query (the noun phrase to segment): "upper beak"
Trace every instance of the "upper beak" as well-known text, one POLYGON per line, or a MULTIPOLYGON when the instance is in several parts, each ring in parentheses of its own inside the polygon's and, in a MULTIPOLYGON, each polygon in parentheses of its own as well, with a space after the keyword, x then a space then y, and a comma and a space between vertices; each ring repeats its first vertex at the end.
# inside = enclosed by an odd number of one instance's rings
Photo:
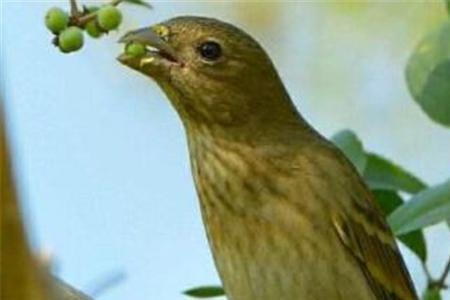
MULTIPOLYGON (((175 62, 179 62, 179 60, 176 51, 171 47, 167 41, 166 41, 151 28, 147 26, 147 28, 138 29, 127 33, 119 39, 118 43, 124 43, 137 42, 145 45, 153 49, 149 50, 156 52, 163 57, 171 61, 175 62)), ((122 55, 117 59, 121 60, 122 55)))

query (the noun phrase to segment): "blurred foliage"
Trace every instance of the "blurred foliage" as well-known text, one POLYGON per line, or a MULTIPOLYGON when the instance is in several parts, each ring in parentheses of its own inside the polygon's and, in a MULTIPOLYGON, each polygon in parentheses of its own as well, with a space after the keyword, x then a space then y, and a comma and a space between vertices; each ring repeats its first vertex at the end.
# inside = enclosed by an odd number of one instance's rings
MULTIPOLYGON (((398 32, 398 28, 402 27, 407 19, 416 26, 405 28, 406 32, 396 44, 392 44, 392 51, 403 48, 407 40, 414 40, 441 23, 446 18, 443 8, 444 4, 440 1, 427 1, 393 2, 364 0, 352 1, 338 0, 340 1, 302 2, 302 7, 311 7, 319 20, 325 25, 314 29, 317 37, 326 36, 328 39, 317 39, 318 44, 327 43, 331 46, 333 40, 338 37, 332 36, 333 32, 328 31, 326 24, 338 25, 341 18, 345 18, 355 26, 348 29, 353 29, 352 36, 355 40, 354 47, 359 48, 372 47, 381 39, 392 32, 398 32), (358 33, 357 27, 364 28, 364 32, 358 33), (367 31, 371 31, 371 35, 367 37, 367 31)), ((240 19, 246 28, 259 32, 265 32, 274 28, 282 28, 285 21, 284 13, 297 6, 297 2, 275 1, 266 2, 250 1, 235 1, 229 7, 233 17, 240 19)), ((297 28, 292 27, 286 33, 292 36, 300 32, 297 28)), ((281 34, 285 33, 275 31, 274 34, 281 34)), ((216 3, 210 3, 212 8, 216 3)))
POLYGON ((267 2, 263 4, 253 1, 244 1, 233 3, 232 9, 234 14, 245 22, 247 28, 251 30, 265 31, 270 30, 277 27, 281 23, 283 19, 283 9, 286 7, 280 2, 267 2))
POLYGON ((450 126, 450 21, 446 21, 439 29, 430 33, 422 40, 416 48, 407 65, 406 72, 406 76, 409 88, 414 99, 431 119, 445 126, 450 126))
POLYGON ((420 179, 419 179, 408 171, 389 160, 379 155, 372 153, 367 153, 367 165, 364 171, 364 177, 369 186, 374 189, 380 189, 397 190, 408 193, 416 193, 427 187, 420 179))
POLYGON ((429 188, 415 195, 404 205, 395 211, 389 216, 388 220, 392 228, 396 234, 402 234, 421 228, 433 225, 440 222, 450 220, 450 179, 446 182, 429 188))
POLYGON ((333 141, 338 148, 345 153, 348 158, 349 158, 360 174, 362 174, 366 168, 367 156, 364 151, 362 143, 356 135, 356 134, 349 130, 343 130, 332 137, 333 141))

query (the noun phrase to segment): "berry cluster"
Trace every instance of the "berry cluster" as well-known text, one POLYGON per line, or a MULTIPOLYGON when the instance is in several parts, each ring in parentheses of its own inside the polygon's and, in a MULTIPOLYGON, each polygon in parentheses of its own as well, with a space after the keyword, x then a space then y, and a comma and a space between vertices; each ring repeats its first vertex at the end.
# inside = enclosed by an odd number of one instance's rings
POLYGON ((59 48, 61 52, 66 53, 77 51, 82 48, 84 42, 83 31, 84 29, 91 38, 98 38, 112 30, 116 30, 122 21, 122 15, 119 9, 114 5, 105 5, 100 7, 84 7, 83 11, 72 15, 57 7, 52 8, 48 10, 45 19, 46 27, 55 35, 54 44, 59 48))

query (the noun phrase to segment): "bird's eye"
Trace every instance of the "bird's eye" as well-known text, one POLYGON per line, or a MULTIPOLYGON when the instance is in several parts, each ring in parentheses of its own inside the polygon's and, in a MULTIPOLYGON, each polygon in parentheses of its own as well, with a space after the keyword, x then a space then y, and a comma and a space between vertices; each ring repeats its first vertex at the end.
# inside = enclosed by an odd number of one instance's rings
POLYGON ((216 42, 212 41, 208 41, 203 43, 199 46, 198 50, 201 56, 205 59, 210 61, 214 61, 220 58, 222 54, 222 50, 220 45, 216 42))

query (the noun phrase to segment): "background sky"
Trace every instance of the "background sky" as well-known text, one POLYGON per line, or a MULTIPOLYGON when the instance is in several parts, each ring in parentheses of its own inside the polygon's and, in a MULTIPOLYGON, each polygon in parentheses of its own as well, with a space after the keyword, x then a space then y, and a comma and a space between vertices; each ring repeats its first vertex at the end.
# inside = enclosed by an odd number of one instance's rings
MULTIPOLYGON (((215 17, 229 21, 247 30, 261 42, 273 59, 287 87, 303 115, 327 137, 344 128, 352 128, 362 139, 366 149, 382 154, 409 169, 430 184, 441 183, 450 176, 450 131, 430 121, 410 97, 404 79, 404 67, 413 47, 425 33, 437 27, 446 16, 442 2, 309 2, 253 2, 199 1, 153 2, 154 10, 150 11, 132 6, 123 5, 124 23, 119 31, 99 40, 86 39, 85 47, 77 54, 63 55, 53 47, 43 21, 46 10, 55 5, 68 9, 68 1, 27 1, 1 0, 1 91, 6 103, 9 129, 27 224, 35 250, 52 253, 56 270, 63 279, 90 293, 106 277, 119 271, 125 272, 127 279, 98 296, 102 300, 186 299, 180 291, 194 286, 219 283, 205 237, 189 167, 186 143, 180 121, 164 96, 153 82, 117 63, 115 58, 122 50, 116 40, 126 31, 179 15, 193 14, 215 17)), ((426 230, 428 241, 431 271, 439 275, 450 252, 450 233, 445 225, 437 225, 426 230)), ((426 283, 418 261, 407 249, 401 248, 416 284, 421 291, 426 283)), ((443 298, 450 299, 449 291, 443 298)))

